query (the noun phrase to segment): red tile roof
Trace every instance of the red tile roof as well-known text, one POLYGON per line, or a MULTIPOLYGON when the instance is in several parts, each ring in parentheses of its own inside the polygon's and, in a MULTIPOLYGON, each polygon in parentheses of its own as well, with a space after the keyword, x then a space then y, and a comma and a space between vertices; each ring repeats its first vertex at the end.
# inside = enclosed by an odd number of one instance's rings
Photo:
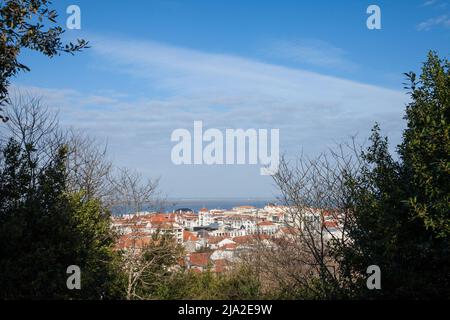
POLYGON ((171 214, 152 214, 147 219, 152 223, 156 223, 171 222, 175 222, 175 216, 171 214))
POLYGON ((219 260, 215 260, 213 266, 213 271, 217 273, 221 273, 225 272, 228 268, 229 267, 229 263, 227 260, 223 259, 217 259, 219 260))
POLYGON ((209 244, 216 244, 225 239, 227 238, 224 237, 208 237, 207 240, 209 244))
POLYGON ((116 244, 116 248, 119 249, 130 249, 132 248, 141 249, 143 248, 151 242, 151 237, 147 236, 124 235, 123 235, 118 240, 116 244))
POLYGON ((337 221, 324 221, 323 224, 324 227, 327 228, 337 228, 338 226, 338 225, 337 221))
POLYGON ((268 221, 264 221, 259 223, 258 222, 258 226, 273 226, 274 224, 272 222, 268 221))
POLYGON ((209 259, 212 253, 211 252, 201 253, 197 253, 197 252, 189 255, 188 258, 190 262, 190 264, 194 266, 207 267, 209 262, 209 259))
POLYGON ((234 237, 232 240, 238 244, 243 244, 250 243, 256 240, 257 240, 269 239, 269 236, 265 235, 245 235, 247 236, 242 236, 234 237))
POLYGON ((200 239, 193 233, 185 230, 184 230, 183 233, 183 240, 186 241, 196 241, 200 239))
POLYGON ((157 229, 166 230, 170 230, 174 228, 174 227, 173 223, 163 222, 152 222, 152 227, 157 229))

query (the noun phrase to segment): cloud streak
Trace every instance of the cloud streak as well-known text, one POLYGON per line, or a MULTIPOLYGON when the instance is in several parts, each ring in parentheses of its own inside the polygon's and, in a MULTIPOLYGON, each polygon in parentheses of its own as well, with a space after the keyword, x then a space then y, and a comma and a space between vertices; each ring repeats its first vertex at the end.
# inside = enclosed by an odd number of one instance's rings
POLYGON ((433 5, 438 1, 435 0, 428 0, 424 2, 421 6, 421 7, 425 7, 433 5))
MULTIPOLYGON (((345 141, 351 135, 358 134, 366 138, 375 120, 398 142, 403 125, 402 116, 407 98, 402 92, 289 67, 267 63, 229 54, 206 52, 149 41, 126 40, 106 37, 93 37, 91 53, 98 70, 108 70, 106 77, 116 74, 126 81, 130 78, 138 79, 148 90, 136 97, 121 93, 119 88, 111 88, 109 93, 88 92, 34 88, 52 104, 60 107, 63 120, 66 124, 76 126, 101 137, 107 137, 110 148, 121 165, 133 166, 149 174, 162 176, 167 191, 175 196, 205 196, 266 195, 271 194, 271 180, 259 176, 259 166, 225 167, 175 167, 170 160, 170 151, 173 145, 170 141, 171 131, 180 128, 192 129, 193 120, 202 120, 205 128, 233 128, 280 129, 280 146, 283 152, 293 155, 301 149, 310 155, 323 151, 333 143, 345 141), (177 181, 195 181, 186 192, 186 186, 180 185, 177 181)), ((323 62, 327 59, 318 57, 317 63, 323 62)))
POLYGON ((324 41, 307 39, 302 40, 288 41, 284 40, 274 41, 269 47, 271 48, 270 55, 291 61, 301 65, 308 65, 326 68, 330 68, 347 71, 352 71, 358 68, 358 65, 349 60, 347 52, 324 41))
POLYGON ((145 82, 151 88, 160 90, 167 98, 161 101, 150 100, 148 105, 161 107, 161 111, 174 114, 185 111, 195 117, 204 117, 215 125, 230 125, 245 120, 243 124, 251 125, 272 124, 273 126, 318 121, 332 117, 339 124, 341 115, 344 120, 347 116, 366 117, 403 112, 406 96, 401 92, 293 68, 286 67, 230 55, 209 53, 152 42, 111 40, 102 38, 93 47, 96 55, 107 61, 109 66, 116 72, 124 72, 145 82), (211 106, 224 106, 219 110, 214 110, 211 106), (213 118, 220 113, 221 119, 213 118))
POLYGON ((418 24, 417 26, 417 30, 420 31, 428 31, 434 28, 435 27, 439 27, 450 28, 450 18, 447 14, 439 16, 435 17, 434 17, 427 20, 418 24))

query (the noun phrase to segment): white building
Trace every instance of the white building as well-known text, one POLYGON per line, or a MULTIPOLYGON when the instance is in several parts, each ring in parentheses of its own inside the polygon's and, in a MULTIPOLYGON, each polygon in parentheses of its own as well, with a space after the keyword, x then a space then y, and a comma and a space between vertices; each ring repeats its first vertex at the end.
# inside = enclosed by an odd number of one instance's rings
POLYGON ((203 208, 199 210, 198 217, 198 225, 201 226, 207 226, 214 222, 213 216, 212 215, 207 208, 203 208))

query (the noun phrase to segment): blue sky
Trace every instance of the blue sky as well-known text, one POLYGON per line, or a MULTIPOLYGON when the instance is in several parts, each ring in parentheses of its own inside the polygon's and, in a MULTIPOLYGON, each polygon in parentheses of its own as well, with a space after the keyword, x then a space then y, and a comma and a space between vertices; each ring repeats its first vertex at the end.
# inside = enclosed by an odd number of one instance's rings
POLYGON ((192 130, 193 120, 203 120, 205 128, 279 128, 281 151, 292 156, 301 151, 312 156, 356 134, 362 141, 367 137, 374 122, 379 122, 394 144, 398 143, 404 124, 402 117, 407 98, 403 89, 403 72, 418 71, 429 49, 437 50, 442 57, 450 53, 450 2, 446 0, 346 1, 256 1, 176 0, 124 1, 72 1, 58 0, 56 6, 62 22, 66 19, 65 9, 72 4, 79 5, 82 13, 82 30, 68 30, 66 38, 83 37, 90 41, 92 48, 75 56, 62 56, 51 60, 26 51, 21 58, 33 70, 29 73, 21 73, 14 81, 14 87, 40 95, 49 106, 59 110, 63 124, 81 129, 108 143, 112 160, 118 165, 132 167, 151 177, 161 177, 161 189, 171 197, 265 197, 276 194, 271 178, 259 176, 259 166, 175 166, 170 159, 170 151, 174 144, 170 140, 170 133, 179 127, 192 130), (381 7, 382 30, 369 30, 366 26, 366 9, 371 3, 381 7))

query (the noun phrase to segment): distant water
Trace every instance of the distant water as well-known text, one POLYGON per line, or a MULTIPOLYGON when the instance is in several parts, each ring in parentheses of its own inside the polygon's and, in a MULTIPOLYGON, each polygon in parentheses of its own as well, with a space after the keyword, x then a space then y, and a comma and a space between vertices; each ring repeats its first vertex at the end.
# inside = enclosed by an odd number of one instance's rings
POLYGON ((165 211, 171 212, 179 208, 188 208, 193 210, 197 213, 201 208, 214 209, 231 209, 238 206, 253 206, 257 208, 261 208, 265 207, 269 203, 274 203, 277 201, 273 199, 206 199, 202 200, 188 199, 172 199, 168 201, 165 211))
MULTIPOLYGON (((231 209, 238 206, 253 206, 257 208, 263 208, 269 203, 277 203, 276 199, 169 199, 164 201, 164 203, 158 204, 157 209, 153 206, 144 206, 143 210, 148 211, 172 212, 177 209, 182 208, 187 208, 191 209, 195 212, 198 212, 201 208, 214 209, 231 209)), ((129 208, 123 207, 117 207, 112 210, 114 215, 119 215, 131 213, 129 208)))

